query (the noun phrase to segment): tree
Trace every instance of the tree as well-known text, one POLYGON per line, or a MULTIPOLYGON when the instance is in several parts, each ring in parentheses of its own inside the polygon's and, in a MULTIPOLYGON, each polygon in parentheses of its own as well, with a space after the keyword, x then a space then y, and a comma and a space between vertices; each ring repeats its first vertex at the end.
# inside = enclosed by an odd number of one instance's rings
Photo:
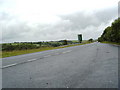
POLYGON ((120 18, 116 19, 112 24, 112 33, 111 31, 112 35, 112 38, 114 38, 113 42, 120 42, 120 18))
POLYGON ((67 45, 67 43, 68 45, 67 40, 63 40, 63 45, 67 45))
POLYGON ((87 41, 92 42, 93 42, 93 39, 92 38, 87 41))
POLYGON ((100 35, 102 36, 98 38, 98 41, 102 42, 100 41, 107 41, 120 43, 120 18, 116 19, 112 24, 112 25, 106 28, 105 29, 102 35, 100 35))

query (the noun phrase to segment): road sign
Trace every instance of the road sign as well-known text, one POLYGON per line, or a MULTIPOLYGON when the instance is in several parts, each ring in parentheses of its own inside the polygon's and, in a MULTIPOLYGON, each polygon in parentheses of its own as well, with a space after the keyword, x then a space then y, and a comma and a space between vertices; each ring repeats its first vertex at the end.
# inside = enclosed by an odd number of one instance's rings
POLYGON ((78 34, 78 40, 81 44, 82 40, 82 34, 78 34))

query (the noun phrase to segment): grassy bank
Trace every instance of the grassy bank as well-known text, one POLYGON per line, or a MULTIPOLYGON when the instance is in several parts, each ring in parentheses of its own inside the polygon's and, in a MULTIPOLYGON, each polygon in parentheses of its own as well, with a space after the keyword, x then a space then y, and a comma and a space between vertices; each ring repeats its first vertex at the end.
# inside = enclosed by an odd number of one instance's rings
POLYGON ((13 56, 25 54, 37 52, 49 50, 62 48, 76 46, 86 44, 92 43, 90 42, 83 42, 85 43, 77 44, 69 45, 65 46, 55 47, 43 47, 36 49, 20 50, 8 51, 4 51, 2 52, 2 56, 0 58, 8 57, 13 56))
POLYGON ((103 43, 116 45, 120 45, 120 43, 111 42, 105 41, 100 43, 103 43))

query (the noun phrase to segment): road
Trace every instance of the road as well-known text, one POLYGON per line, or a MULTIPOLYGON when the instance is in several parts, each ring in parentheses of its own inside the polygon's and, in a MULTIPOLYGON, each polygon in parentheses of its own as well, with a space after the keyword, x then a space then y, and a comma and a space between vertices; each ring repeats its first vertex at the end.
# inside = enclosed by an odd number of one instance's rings
POLYGON ((5 88, 118 88, 118 49, 119 47, 107 44, 104 44, 96 42, 94 43, 83 45, 70 47, 59 49, 51 50, 40 52, 22 55, 11 57, 3 58, 2 61, 2 87, 5 88))

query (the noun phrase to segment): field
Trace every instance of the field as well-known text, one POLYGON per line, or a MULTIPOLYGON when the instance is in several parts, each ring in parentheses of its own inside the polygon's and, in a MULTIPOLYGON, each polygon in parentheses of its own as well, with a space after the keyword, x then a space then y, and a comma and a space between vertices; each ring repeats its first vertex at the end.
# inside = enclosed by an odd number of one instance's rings
POLYGON ((25 54, 31 53, 38 52, 42 51, 55 49, 68 47, 80 45, 91 43, 92 42, 86 41, 81 42, 83 43, 78 43, 75 39, 74 41, 70 41, 65 44, 65 42, 55 42, 57 41, 51 42, 45 42, 39 43, 41 42, 37 43, 39 42, 35 43, 36 42, 32 43, 12 43, 8 44, 10 43, 5 44, 3 44, 2 53, 2 54, 1 58, 13 56, 25 54))

